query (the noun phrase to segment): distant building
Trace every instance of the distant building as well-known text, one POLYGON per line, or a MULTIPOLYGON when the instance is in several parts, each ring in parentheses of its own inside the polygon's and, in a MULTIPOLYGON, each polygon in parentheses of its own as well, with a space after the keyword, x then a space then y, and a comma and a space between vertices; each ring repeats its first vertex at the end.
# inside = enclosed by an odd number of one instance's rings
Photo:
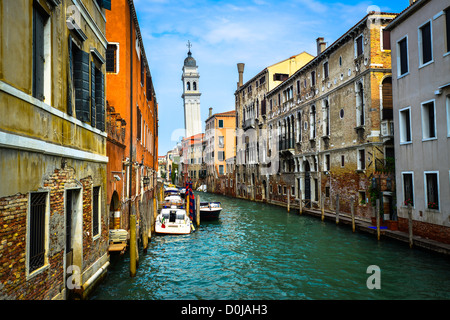
POLYGON ((105 274, 109 263, 108 247, 107 174, 107 134, 105 130, 105 68, 107 41, 105 34, 106 12, 111 8, 107 1, 28 1, 1 1, 0 56, 0 176, 2 180, 0 184, 0 300, 18 299, 37 300, 84 298, 105 274))
POLYGON ((235 156, 235 141, 236 137, 235 133, 236 129, 236 113, 234 110, 222 113, 212 114, 212 107, 209 110, 209 116, 205 123, 205 152, 206 174, 206 183, 209 191, 216 192, 223 188, 222 183, 223 178, 227 173, 226 159, 235 156))
POLYGON ((281 84, 266 94, 266 105, 270 105, 267 115, 267 150, 271 157, 263 167, 270 169, 267 175, 262 175, 268 199, 273 202, 286 203, 288 197, 297 204, 300 197, 307 208, 320 208, 323 200, 325 209, 334 211, 338 204, 341 212, 350 212, 350 200, 354 200, 355 214, 361 218, 370 221, 374 214, 375 203, 377 198, 383 211, 382 220, 395 220, 394 200, 395 194, 393 163, 394 151, 392 125, 392 84, 390 49, 382 29, 397 15, 388 13, 370 12, 327 48, 322 37, 317 39, 317 56, 281 84))
POLYGON ((267 154, 267 149, 265 144, 260 142, 267 128, 266 116, 271 112, 273 107, 266 98, 266 94, 271 90, 294 74, 298 70, 315 57, 305 52, 298 54, 268 67, 263 70, 246 82, 243 82, 244 64, 238 63, 239 80, 235 94, 236 126, 236 172, 237 176, 235 181, 236 195, 239 197, 262 200, 267 196, 263 194, 265 188, 262 188, 262 181, 259 177, 260 171, 259 162, 265 162, 267 154))
POLYGON ((184 187, 187 181, 191 181, 194 189, 203 183, 204 175, 202 175, 202 162, 203 144, 204 134, 200 133, 182 140, 182 146, 183 160, 181 164, 181 173, 183 184, 184 187))
POLYGON ((397 204, 400 230, 408 231, 408 204, 412 206, 413 234, 450 244, 450 126, 450 11, 449 2, 445 0, 419 0, 414 2, 386 27, 391 37, 393 86, 394 124, 396 156, 397 204))

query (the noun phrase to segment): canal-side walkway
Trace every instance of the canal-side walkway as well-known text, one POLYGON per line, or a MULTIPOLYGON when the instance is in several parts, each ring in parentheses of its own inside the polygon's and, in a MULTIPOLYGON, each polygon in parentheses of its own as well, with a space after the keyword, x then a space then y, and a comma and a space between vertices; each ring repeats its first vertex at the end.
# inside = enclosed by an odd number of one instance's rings
MULTIPOLYGON (((450 256, 450 245, 433 240, 421 237, 422 236, 413 235, 413 246, 450 256)), ((380 229, 380 238, 384 237, 404 242, 409 245, 409 234, 398 230, 380 229)), ((377 239, 377 229, 370 222, 355 216, 355 230, 368 233, 373 234, 375 239, 377 239)), ((352 220, 350 215, 340 212, 339 215, 339 224, 348 225, 352 228, 352 220)), ((321 210, 312 209, 303 207, 302 214, 306 214, 317 217, 321 219, 322 214, 321 210)), ((325 210, 324 213, 324 220, 331 221, 336 223, 336 214, 337 213, 325 210)), ((287 207, 287 203, 272 200, 267 202, 267 203, 279 206, 287 207)), ((299 206, 291 203, 290 210, 299 213, 299 206)))

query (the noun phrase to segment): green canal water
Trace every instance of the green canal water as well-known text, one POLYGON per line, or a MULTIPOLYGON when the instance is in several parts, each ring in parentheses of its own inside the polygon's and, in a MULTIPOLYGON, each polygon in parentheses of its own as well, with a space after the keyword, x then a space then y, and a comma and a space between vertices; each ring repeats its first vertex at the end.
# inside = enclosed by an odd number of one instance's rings
POLYGON ((307 299, 320 300, 343 299, 383 300, 420 299, 450 299, 450 259, 441 255, 416 249, 410 249, 408 244, 387 239, 377 241, 375 236, 359 232, 353 233, 349 227, 337 225, 306 215, 301 216, 294 212, 288 213, 285 208, 206 193, 200 193, 202 201, 221 201, 223 208, 219 221, 202 223, 196 232, 188 235, 166 236, 153 235, 146 254, 141 253, 136 277, 131 278, 129 274, 129 259, 127 254, 112 263, 105 281, 99 286, 91 298, 95 300, 253 300, 280 300, 307 299), (367 273, 368 266, 379 266, 381 288, 369 290, 367 281, 373 272, 367 273))

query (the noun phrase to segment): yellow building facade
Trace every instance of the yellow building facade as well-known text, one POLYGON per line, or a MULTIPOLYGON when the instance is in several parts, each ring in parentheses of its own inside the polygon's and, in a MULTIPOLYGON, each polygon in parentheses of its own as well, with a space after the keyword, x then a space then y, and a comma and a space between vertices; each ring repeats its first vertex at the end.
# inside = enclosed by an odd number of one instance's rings
POLYGON ((226 159, 234 157, 236 153, 235 144, 236 115, 235 110, 221 113, 212 114, 212 108, 210 108, 210 113, 205 122, 205 137, 206 145, 205 152, 206 174, 206 182, 208 191, 216 192, 220 190, 221 186, 220 178, 225 176, 227 173, 226 159))
POLYGON ((78 0, 68 1, 30 1, 4 1, 0 3, 1 24, 0 29, 0 136, 0 175, 3 181, 0 186, 0 299, 67 299, 74 296, 85 297, 105 272, 109 263, 108 248, 108 218, 106 214, 106 165, 108 161, 106 154, 105 111, 105 54, 107 43, 105 36, 105 12, 111 4, 107 1, 78 0))

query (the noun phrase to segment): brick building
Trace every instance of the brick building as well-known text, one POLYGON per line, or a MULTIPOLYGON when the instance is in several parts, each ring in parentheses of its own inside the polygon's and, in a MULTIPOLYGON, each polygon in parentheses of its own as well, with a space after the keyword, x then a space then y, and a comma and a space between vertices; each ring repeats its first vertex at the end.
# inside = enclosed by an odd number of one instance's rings
POLYGON ((0 31, 0 107, 2 115, 0 122, 0 174, 2 181, 0 188, 0 299, 66 299, 74 296, 85 297, 104 274, 109 263, 108 248, 108 216, 106 212, 106 170, 107 166, 105 120, 105 61, 107 42, 105 35, 105 9, 109 9, 107 1, 8 1, 1 2, 2 21, 0 31))
POLYGON ((303 52, 267 67, 260 72, 245 83, 243 82, 244 68, 244 63, 238 63, 239 81, 235 92, 236 128, 236 167, 235 192, 238 197, 261 200, 265 199, 264 190, 261 184, 265 182, 260 179, 260 174, 261 168, 258 163, 264 162, 268 154, 264 144, 258 141, 262 138, 261 133, 267 130, 266 116, 271 110, 272 106, 268 104, 265 94, 284 81, 313 58, 309 53, 303 52))
POLYGON ((355 199, 355 215, 368 220, 374 215, 375 199, 379 199, 385 220, 396 219, 393 202, 394 196, 394 177, 392 165, 394 155, 392 125, 392 106, 390 49, 382 29, 394 18, 395 14, 371 12, 327 48, 323 38, 317 38, 317 56, 280 85, 266 94, 267 104, 275 106, 267 115, 268 131, 267 142, 269 152, 279 156, 268 162, 274 169, 271 175, 265 175, 268 199, 277 202, 286 202, 288 192, 294 201, 302 198, 304 207, 319 208, 323 199, 325 210, 335 210, 338 200, 340 212, 350 212, 350 200, 355 199))

